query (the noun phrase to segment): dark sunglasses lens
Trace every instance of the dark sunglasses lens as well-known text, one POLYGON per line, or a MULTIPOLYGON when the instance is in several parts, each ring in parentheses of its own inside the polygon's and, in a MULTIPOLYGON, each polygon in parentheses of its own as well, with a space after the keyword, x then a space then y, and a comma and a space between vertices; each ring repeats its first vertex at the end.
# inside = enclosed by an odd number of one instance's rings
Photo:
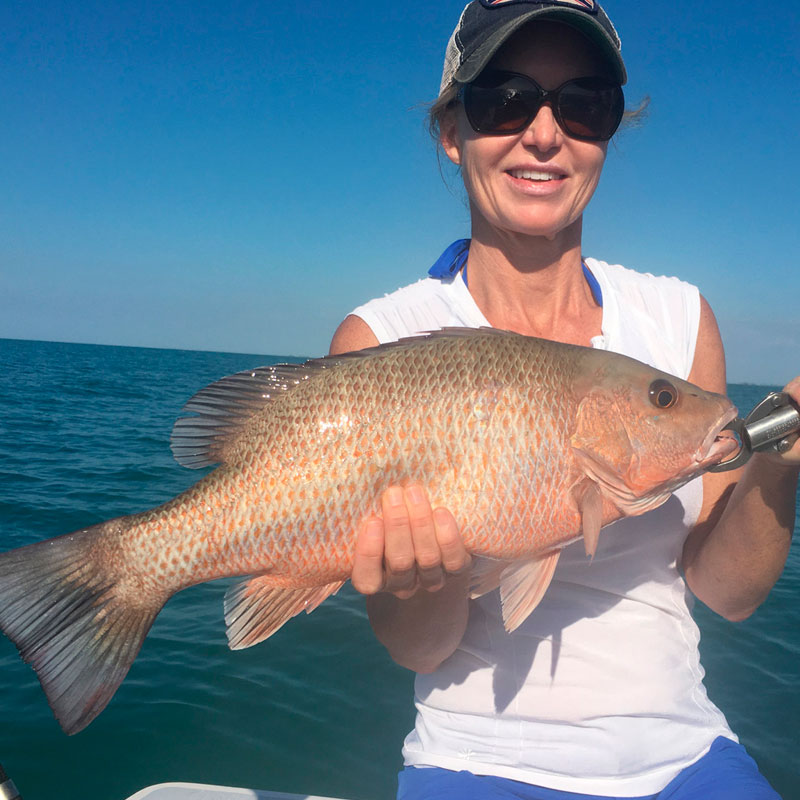
POLYGON ((567 134, 576 138, 597 141, 606 141, 613 135, 620 123, 624 109, 624 94, 619 86, 601 79, 587 78, 572 81, 561 87, 558 96, 558 111, 562 126, 567 134))
POLYGON ((467 117, 474 130, 481 133, 514 133, 523 130, 534 117, 540 102, 540 95, 531 84, 523 79, 514 77, 500 81, 496 85, 492 80, 466 85, 464 93, 464 106, 467 117))
MULTIPOLYGON (((465 112, 473 129, 480 133, 501 135, 521 132, 536 117, 542 102, 543 92, 528 77, 505 72, 490 72, 483 75, 476 81, 464 87, 463 97, 465 112)), ((624 94, 619 86, 602 78, 580 78, 564 84, 554 94, 553 101, 557 104, 556 115, 565 133, 575 138, 592 141, 604 141, 610 138, 619 126, 624 110, 624 94)))

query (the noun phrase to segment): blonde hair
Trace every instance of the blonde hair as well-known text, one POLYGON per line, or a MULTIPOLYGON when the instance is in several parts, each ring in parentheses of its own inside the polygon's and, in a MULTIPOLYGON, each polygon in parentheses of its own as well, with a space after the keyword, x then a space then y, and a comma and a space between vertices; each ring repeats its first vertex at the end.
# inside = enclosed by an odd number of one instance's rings
POLYGON ((441 132, 447 118, 454 113, 459 103, 458 96, 460 89, 460 85, 452 82, 448 87, 443 90, 435 101, 428 106, 427 117, 427 129, 434 142, 439 146, 441 142, 441 132))

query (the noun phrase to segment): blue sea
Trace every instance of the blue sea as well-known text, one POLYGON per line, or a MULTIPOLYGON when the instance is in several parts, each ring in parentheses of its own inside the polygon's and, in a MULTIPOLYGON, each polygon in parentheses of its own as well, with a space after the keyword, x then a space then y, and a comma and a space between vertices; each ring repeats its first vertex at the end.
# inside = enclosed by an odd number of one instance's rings
MULTIPOLYGON (((265 643, 237 653, 227 649, 221 612, 225 581, 195 587, 174 597, 158 617, 132 669, 106 710, 83 732, 68 738, 55 723, 33 671, 21 662, 12 643, 0 634, 0 761, 26 800, 122 800, 144 786, 167 781, 199 782, 371 800, 394 797, 402 739, 413 723, 412 675, 393 664, 371 635, 361 599, 348 586, 309 616, 293 620, 265 643)), ((199 389, 223 375, 264 364, 293 360, 286 357, 68 344, 0 339, 0 550, 9 549, 157 505, 191 485, 200 475, 175 464, 168 445, 171 427, 185 401, 199 389)), ((768 600, 749 621, 729 624, 698 604, 696 615, 702 630, 702 653, 708 691, 784 800, 800 799, 800 556, 796 544, 784 573, 768 600)), ((731 385, 730 397, 746 412, 774 386, 731 385)))

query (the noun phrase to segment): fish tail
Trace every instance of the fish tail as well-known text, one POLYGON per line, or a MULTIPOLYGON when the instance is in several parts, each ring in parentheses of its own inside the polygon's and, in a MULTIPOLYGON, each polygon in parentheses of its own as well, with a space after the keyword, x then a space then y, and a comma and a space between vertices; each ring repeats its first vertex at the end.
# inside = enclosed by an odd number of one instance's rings
POLYGON ((93 546, 115 521, 110 521, 75 533, 36 543, 0 554, 0 629, 14 642, 22 657, 36 672, 55 716, 67 734, 73 734, 83 729, 103 710, 124 678, 157 614, 168 597, 156 598, 146 593, 120 592, 115 576, 93 553, 93 546))

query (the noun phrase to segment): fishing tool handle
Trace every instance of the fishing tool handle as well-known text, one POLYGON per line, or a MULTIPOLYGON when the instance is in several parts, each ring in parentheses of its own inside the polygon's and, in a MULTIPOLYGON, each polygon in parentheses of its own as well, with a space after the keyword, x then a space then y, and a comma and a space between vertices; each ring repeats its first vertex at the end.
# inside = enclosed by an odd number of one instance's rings
POLYGON ((736 456, 711 468, 710 471, 725 471, 738 468, 748 461, 752 453, 771 449, 777 452, 784 452, 790 448, 793 442, 790 435, 800 432, 800 407, 786 392, 772 392, 756 405, 745 419, 737 418, 728 427, 736 433, 741 442, 741 448, 736 456))
POLYGON ((22 800, 21 796, 13 782, 6 774, 1 763, 0 766, 0 800, 22 800))

